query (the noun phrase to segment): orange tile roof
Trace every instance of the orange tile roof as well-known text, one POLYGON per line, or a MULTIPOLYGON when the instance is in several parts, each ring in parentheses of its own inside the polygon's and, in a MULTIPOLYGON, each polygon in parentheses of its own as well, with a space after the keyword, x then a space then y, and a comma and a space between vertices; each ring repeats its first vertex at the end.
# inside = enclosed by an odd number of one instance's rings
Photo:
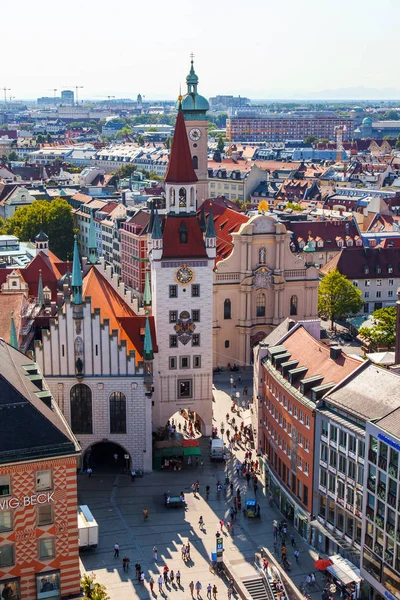
MULTIPOLYGON (((142 359, 143 353, 145 318, 146 317, 137 315, 119 295, 108 281, 99 271, 96 267, 92 267, 83 279, 83 298, 90 297, 91 299, 92 309, 100 309, 100 316, 102 324, 106 318, 109 320, 109 329, 110 335, 113 330, 118 330, 118 340, 120 344, 122 340, 126 341, 127 352, 136 351, 136 364, 142 359)), ((150 326, 153 343, 153 350, 157 351, 155 330, 154 327, 154 319, 150 316, 150 326)))
MULTIPOLYGON (((303 366, 308 368, 307 373, 303 376, 306 378, 318 375, 323 377, 322 384, 331 382, 338 383, 360 366, 360 361, 350 357, 343 353, 335 360, 330 358, 330 349, 324 344, 317 340, 302 326, 300 326, 282 342, 285 347, 291 354, 291 360, 299 359, 299 367, 303 366)), ((299 386, 300 379, 296 382, 299 386)))
POLYGON ((8 344, 10 341, 10 335, 11 311, 14 311, 14 319, 17 335, 18 338, 21 325, 21 316, 26 300, 23 293, 0 293, 0 338, 4 339, 8 344))
MULTIPOLYGON (((232 239, 232 234, 238 231, 243 223, 247 223, 249 217, 244 214, 228 208, 222 205, 214 203, 213 200, 206 200, 203 204, 207 219, 211 206, 212 208, 215 229, 217 237, 217 255, 215 260, 215 264, 228 257, 231 253, 233 248, 232 239)), ((198 214, 200 213, 201 209, 200 207, 198 214)))

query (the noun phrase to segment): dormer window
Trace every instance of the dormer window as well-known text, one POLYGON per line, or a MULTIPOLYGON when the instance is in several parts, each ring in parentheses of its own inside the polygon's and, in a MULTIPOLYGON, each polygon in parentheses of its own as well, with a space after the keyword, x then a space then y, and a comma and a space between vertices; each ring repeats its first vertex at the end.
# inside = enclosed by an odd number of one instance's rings
POLYGON ((324 241, 320 240, 317 242, 317 246, 320 248, 324 247, 323 246, 323 242, 324 241))
POLYGON ((364 268, 364 274, 369 274, 369 267, 365 265, 364 268))
POLYGON ((376 267, 376 273, 379 274, 381 273, 381 268, 378 264, 376 267))
POLYGON ((353 246, 353 241, 350 239, 348 239, 347 242, 347 246, 349 247, 353 246))
POLYGON ((392 265, 389 264, 387 268, 388 272, 389 273, 393 273, 393 269, 392 265))

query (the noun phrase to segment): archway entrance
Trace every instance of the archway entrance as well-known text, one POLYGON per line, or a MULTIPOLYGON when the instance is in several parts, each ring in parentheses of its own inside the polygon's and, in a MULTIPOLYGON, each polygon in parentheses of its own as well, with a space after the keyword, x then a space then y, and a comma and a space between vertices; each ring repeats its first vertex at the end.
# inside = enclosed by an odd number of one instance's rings
POLYGON ((90 446, 86 451, 84 455, 83 468, 86 469, 90 466, 93 470, 95 472, 100 470, 110 472, 120 471, 123 469, 129 469, 131 466, 131 457, 122 446, 116 443, 108 441, 101 441, 90 446))

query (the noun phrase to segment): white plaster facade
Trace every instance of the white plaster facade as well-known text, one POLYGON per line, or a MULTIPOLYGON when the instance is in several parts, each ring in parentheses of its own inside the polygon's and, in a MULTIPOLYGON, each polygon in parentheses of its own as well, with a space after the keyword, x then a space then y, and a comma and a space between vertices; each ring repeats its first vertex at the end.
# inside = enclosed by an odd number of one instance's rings
POLYGON ((113 442, 120 445, 131 457, 131 467, 150 472, 152 467, 151 422, 151 399, 145 395, 144 375, 142 365, 137 366, 134 352, 127 353, 125 342, 119 343, 116 331, 109 332, 109 323, 101 319, 100 309, 92 309, 92 300, 87 297, 81 306, 75 306, 68 300, 63 309, 59 311, 57 320, 51 319, 50 330, 44 333, 42 343, 37 343, 35 348, 36 359, 53 395, 70 425, 71 425, 71 390, 77 384, 82 383, 90 388, 92 395, 92 433, 75 432, 84 453, 91 446, 99 442, 113 442), (122 392, 126 399, 126 433, 111 433, 110 424, 110 395, 114 392, 122 392), (77 368, 77 358, 81 358, 83 365, 81 373, 77 368), (76 318, 77 309, 81 309, 80 318, 76 318))

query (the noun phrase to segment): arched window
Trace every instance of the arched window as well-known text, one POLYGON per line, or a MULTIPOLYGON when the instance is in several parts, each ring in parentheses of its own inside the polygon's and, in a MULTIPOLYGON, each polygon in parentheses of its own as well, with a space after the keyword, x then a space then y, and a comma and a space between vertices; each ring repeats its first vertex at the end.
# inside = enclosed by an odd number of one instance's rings
POLYGON ((193 187, 190 190, 190 206, 193 207, 194 207, 195 191, 193 187))
POLYGON ((230 347, 230 342, 231 341, 227 340, 225 342, 225 348, 229 349, 228 348, 230 347))
POLYGON ((92 423, 92 392, 89 386, 82 384, 77 384, 72 387, 70 394, 71 422, 72 431, 76 434, 93 434, 92 423))
POLYGON ((266 308, 266 301, 265 294, 263 293, 259 293, 257 297, 256 312, 257 317, 263 317, 265 316, 266 308))
POLYGON ((298 297, 295 295, 293 295, 290 300, 290 315, 293 316, 298 314, 298 297))
POLYGON ((186 189, 183 187, 182 186, 179 190, 179 207, 186 207, 186 189))
POLYGON ((231 319, 231 303, 230 299, 225 299, 224 304, 224 319, 231 319))
POLYGON ((266 250, 263 246, 259 251, 259 264, 265 264, 266 260, 266 250))
POLYGON ((109 400, 110 410, 110 433, 113 434, 121 433, 126 434, 126 398, 124 394, 120 392, 113 392, 110 396, 109 400))
POLYGON ((173 206, 175 205, 175 190, 176 189, 172 188, 170 190, 170 205, 173 206))
POLYGON ((197 156, 193 156, 192 160, 193 162, 193 167, 194 169, 198 169, 198 158, 197 156))

